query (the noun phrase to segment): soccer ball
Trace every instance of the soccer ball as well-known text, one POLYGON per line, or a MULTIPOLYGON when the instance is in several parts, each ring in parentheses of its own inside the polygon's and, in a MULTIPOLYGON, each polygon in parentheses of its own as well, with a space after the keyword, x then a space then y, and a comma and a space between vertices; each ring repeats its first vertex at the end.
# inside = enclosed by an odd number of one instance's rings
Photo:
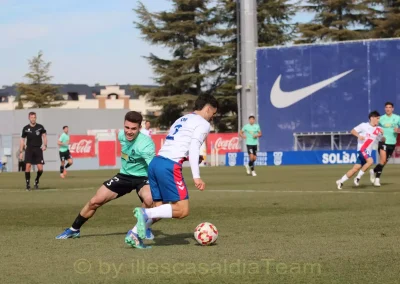
POLYGON ((218 231, 216 227, 212 224, 208 222, 204 222, 202 223, 201 223, 195 228, 194 235, 195 240, 201 245, 206 246, 210 245, 216 242, 216 241, 218 237, 218 231))

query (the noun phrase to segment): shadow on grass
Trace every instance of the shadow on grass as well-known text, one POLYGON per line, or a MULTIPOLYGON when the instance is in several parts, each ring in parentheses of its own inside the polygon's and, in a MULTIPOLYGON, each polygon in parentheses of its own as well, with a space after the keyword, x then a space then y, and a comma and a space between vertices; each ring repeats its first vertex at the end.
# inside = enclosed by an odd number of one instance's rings
POLYGON ((189 239, 193 239, 193 233, 186 233, 174 234, 170 235, 160 232, 162 231, 157 230, 153 230, 153 234, 155 235, 154 241, 154 245, 159 246, 181 245, 189 245, 190 243, 189 239))
POLYGON ((353 185, 352 188, 355 189, 379 189, 383 187, 384 186, 392 185, 394 183, 390 183, 384 182, 385 183, 381 183, 381 187, 377 187, 372 184, 368 183, 370 184, 361 184, 358 186, 353 185))
POLYGON ((98 236, 103 237, 112 236, 125 235, 127 234, 127 230, 126 232, 119 232, 111 233, 97 234, 81 235, 80 238, 93 237, 100 237, 98 236))
MULTIPOLYGON (((171 234, 171 235, 163 233, 159 230, 153 230, 153 233, 155 236, 154 240, 152 240, 154 246, 161 246, 184 245, 188 245, 190 244, 190 240, 194 240, 193 233, 185 233, 171 234)), ((115 236, 122 235, 126 235, 127 232, 114 232, 116 233, 95 234, 85 235, 81 235, 80 238, 99 237, 115 236)), ((152 241, 150 240, 145 240, 146 243, 152 241)), ((202 246, 201 245, 196 242, 197 247, 198 246, 202 246)))

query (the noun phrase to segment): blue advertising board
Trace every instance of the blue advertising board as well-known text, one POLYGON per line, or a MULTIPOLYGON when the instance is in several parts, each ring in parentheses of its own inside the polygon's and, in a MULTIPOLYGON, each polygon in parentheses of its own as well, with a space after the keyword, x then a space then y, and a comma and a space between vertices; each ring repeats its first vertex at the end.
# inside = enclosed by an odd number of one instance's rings
POLYGON ((286 47, 258 48, 256 56, 257 60, 257 95, 258 119, 263 135, 260 139, 259 151, 263 152, 274 151, 290 151, 294 149, 294 143, 293 134, 301 132, 326 132, 349 131, 360 123, 368 121, 368 113, 373 110, 384 113, 384 102, 389 101, 394 103, 395 107, 400 104, 400 68, 398 68, 400 60, 400 38, 389 40, 380 40, 345 42, 325 44, 301 45, 286 47))
MULTIPOLYGON (((312 165, 347 164, 354 164, 357 160, 357 150, 350 150, 348 151, 285 151, 263 152, 258 152, 257 157, 256 166, 263 166, 298 165, 312 165)), ((244 152, 237 152, 233 153, 226 153, 225 166, 242 166, 248 163, 248 154, 244 152)), ((376 162, 376 152, 375 150, 371 152, 375 164, 376 162)))

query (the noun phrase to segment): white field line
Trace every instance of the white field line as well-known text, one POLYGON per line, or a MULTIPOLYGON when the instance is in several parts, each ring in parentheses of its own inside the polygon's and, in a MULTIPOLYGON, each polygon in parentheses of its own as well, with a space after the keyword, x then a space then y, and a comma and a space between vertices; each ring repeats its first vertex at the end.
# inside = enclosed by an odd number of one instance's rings
MULTIPOLYGON (((66 191, 83 191, 92 189, 96 189, 96 187, 86 187, 84 188, 73 188, 67 189, 69 188, 62 189, 58 188, 42 189, 36 190, 32 188, 31 189, 32 192, 38 192, 43 193, 47 192, 66 191)), ((17 189, 0 189, 0 193, 12 193, 21 192, 25 192, 27 191, 23 188, 19 190, 17 189)))
MULTIPOLYGON (((230 190, 206 189, 202 194, 209 192, 244 193, 278 193, 282 194, 291 193, 300 194, 307 193, 322 194, 331 193, 335 193, 342 194, 340 193, 351 194, 386 194, 384 193, 393 194, 400 194, 400 192, 395 192, 373 191, 362 191, 362 189, 356 191, 336 190, 314 190, 316 191, 310 190, 239 190, 241 189, 235 190, 230 190)), ((72 191, 83 191, 87 190, 96 189, 96 187, 86 187, 84 188, 79 188, 61 189, 57 188, 47 189, 32 190, 32 192, 37 192, 44 193, 48 192, 65 191, 65 192, 72 191)), ((15 193, 26 192, 25 189, 16 190, 18 189, 0 189, 0 193, 15 193)), ((192 193, 200 191, 193 189, 189 191, 192 193)))
POLYGON ((375 192, 369 191, 360 191, 362 190, 357 191, 335 190, 327 190, 323 191, 319 190, 311 191, 313 190, 207 190, 207 188, 204 192, 220 192, 241 193, 292 193, 319 193, 317 194, 324 193, 338 193, 359 194, 380 194, 384 193, 399 194, 400 192, 383 192, 373 191, 375 192))

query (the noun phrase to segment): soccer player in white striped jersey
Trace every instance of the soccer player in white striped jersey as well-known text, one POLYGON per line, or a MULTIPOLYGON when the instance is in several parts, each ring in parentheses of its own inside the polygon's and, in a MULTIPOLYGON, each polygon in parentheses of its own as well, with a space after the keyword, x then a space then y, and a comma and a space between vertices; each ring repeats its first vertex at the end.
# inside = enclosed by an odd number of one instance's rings
POLYGON ((359 171, 358 175, 354 179, 354 184, 359 187, 360 180, 363 175, 374 162, 372 156, 371 158, 372 147, 380 141, 385 141, 382 128, 378 126, 380 117, 380 114, 376 111, 372 111, 369 115, 369 122, 362 123, 352 129, 351 133, 358 138, 358 142, 357 147, 358 157, 356 163, 341 179, 336 181, 337 187, 339 190, 342 189, 343 183, 353 176, 357 171, 359 171))
POLYGON ((195 186, 202 192, 205 188, 205 184, 200 175, 199 165, 200 149, 210 131, 210 121, 217 112, 218 104, 217 100, 212 95, 201 95, 196 99, 193 113, 187 114, 175 121, 171 128, 165 142, 157 155, 149 164, 148 175, 154 207, 149 209, 139 208, 134 208, 134 214, 137 219, 136 225, 132 230, 131 239, 137 243, 141 243, 145 236, 147 227, 151 225, 150 219, 176 218, 180 219, 189 215, 189 200, 188 191, 182 173, 182 162, 189 161, 195 186))

